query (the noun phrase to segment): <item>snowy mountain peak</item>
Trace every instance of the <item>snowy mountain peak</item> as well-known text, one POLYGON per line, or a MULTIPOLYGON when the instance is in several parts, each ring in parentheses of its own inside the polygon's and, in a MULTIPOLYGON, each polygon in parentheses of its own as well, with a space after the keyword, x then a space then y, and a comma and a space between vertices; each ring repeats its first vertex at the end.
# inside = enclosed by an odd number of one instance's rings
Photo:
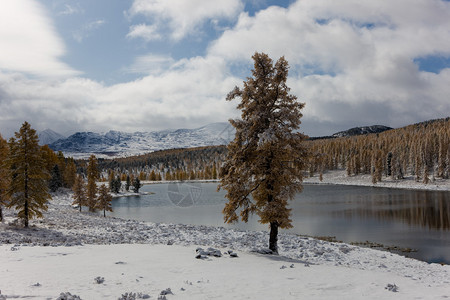
POLYGON ((55 151, 62 151, 65 155, 80 158, 87 157, 93 154, 99 157, 120 157, 141 154, 161 150, 175 148, 185 148, 228 144, 234 137, 234 128, 226 121, 221 123, 214 123, 195 129, 182 129, 146 132, 141 132, 129 133, 112 130, 105 133, 83 132, 78 132, 64 139, 61 139, 49 145, 55 151))
POLYGON ((66 137, 50 129, 47 129, 38 133, 39 143, 41 145, 45 145, 50 144, 60 139, 64 139, 66 137))

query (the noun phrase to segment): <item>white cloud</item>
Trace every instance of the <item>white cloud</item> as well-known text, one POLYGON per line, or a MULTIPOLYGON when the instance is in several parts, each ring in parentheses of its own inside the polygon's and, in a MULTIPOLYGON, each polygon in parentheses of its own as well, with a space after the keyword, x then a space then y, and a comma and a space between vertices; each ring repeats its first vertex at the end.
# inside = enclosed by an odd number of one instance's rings
POLYGON ((67 52, 64 45, 57 33, 53 24, 46 14, 42 6, 37 2, 33 0, 6 0, 1 2, 0 17, 0 70, 17 71, 40 76, 67 76, 74 75, 78 73, 59 59, 67 52))
POLYGON ((130 67, 126 68, 125 71, 130 73, 151 74, 155 74, 153 75, 160 74, 168 70, 173 66, 175 62, 173 58, 169 56, 165 55, 161 55, 147 54, 149 55, 138 56, 130 67))
POLYGON ((102 19, 98 19, 100 20, 97 20, 85 23, 81 28, 75 31, 72 35, 75 40, 80 43, 85 39, 90 36, 91 36, 92 32, 98 29, 103 26, 106 22, 106 21, 102 19))
POLYGON ((145 40, 146 41, 156 40, 160 40, 162 37, 158 30, 157 26, 155 25, 137 24, 139 25, 134 25, 130 27, 130 31, 127 35, 128 38, 141 38, 145 40))
POLYGON ((241 0, 218 0, 214 1, 206 0, 196 0, 192 1, 178 0, 134 0, 129 12, 129 16, 142 15, 147 16, 160 30, 166 23, 172 32, 171 37, 175 40, 179 40, 194 32, 207 20, 224 19, 231 19, 237 16, 239 12, 244 8, 241 0))
POLYGON ((0 124, 8 124, 8 126, 2 125, 2 136, 12 135, 26 119, 35 128, 39 130, 51 128, 64 134, 73 133, 74 128, 78 130, 104 131, 112 129, 130 132, 184 127, 189 128, 198 127, 212 122, 225 121, 235 113, 234 104, 224 101, 224 96, 240 79, 227 76, 225 61, 216 57, 203 58, 198 57, 174 62, 170 70, 160 74, 147 76, 136 81, 110 86, 105 86, 89 79, 76 78, 59 81, 32 80, 20 75, 0 73, 0 124))
POLYGON ((78 14, 83 12, 83 9, 80 8, 79 4, 75 6, 68 4, 64 4, 63 8, 57 13, 58 15, 63 16, 78 14))
MULTIPOLYGON (((284 54, 291 66, 288 84, 301 101, 306 103, 302 127, 306 133, 315 135, 332 133, 331 127, 341 130, 355 126, 379 123, 392 126, 400 126, 429 119, 448 116, 450 109, 449 95, 450 69, 444 69, 438 74, 423 72, 414 63, 414 58, 438 54, 450 57, 450 3, 434 0, 349 1, 313 0, 301 0, 286 8, 271 7, 251 16, 242 12, 236 25, 226 30, 207 50, 205 56, 175 61, 170 55, 156 55, 151 53, 137 57, 124 71, 143 74, 143 78, 130 82, 108 86, 87 79, 77 78, 53 80, 33 79, 10 71, 55 75, 52 66, 59 66, 59 73, 68 74, 74 71, 60 62, 59 57, 64 54, 64 47, 39 5, 33 9, 27 6, 19 11, 39 20, 33 28, 14 20, 0 27, 0 42, 8 46, 0 45, 0 124, 1 130, 17 130, 25 119, 36 129, 51 128, 66 134, 74 130, 110 130, 137 131, 200 126, 210 122, 223 121, 238 114, 234 108, 236 103, 225 102, 225 96, 236 84, 240 85, 244 79, 232 75, 235 68, 251 67, 251 57, 256 50, 266 52, 275 60, 284 54), (28 49, 42 53, 39 59, 27 59, 28 49), (23 27, 31 32, 22 35, 23 27)), ((128 36, 152 39, 159 35, 163 20, 168 22, 175 40, 190 34, 204 22, 226 17, 230 18, 239 10, 231 8, 241 3, 236 1, 184 1, 176 8, 177 1, 151 1, 135 0, 129 12, 132 16, 140 13, 152 18, 154 22, 131 27, 128 36), (194 4, 203 7, 204 12, 196 12, 194 4)), ((85 27, 93 30, 102 26, 101 22, 85 27)), ((36 2, 14 0, 15 4, 32 4, 36 2)))
POLYGON ((222 36, 211 44, 208 51, 209 55, 222 57, 230 62, 247 62, 255 51, 267 52, 274 60, 284 55, 291 65, 291 75, 289 82, 293 92, 306 103, 305 120, 319 120, 336 124, 352 120, 356 126, 374 122, 395 126, 399 126, 429 118, 444 117, 450 110, 448 98, 450 87, 446 82, 448 69, 438 74, 431 74, 421 71, 414 63, 415 58, 430 55, 450 56, 450 2, 436 0, 424 1, 401 0, 391 1, 360 1, 304 0, 295 2, 289 8, 269 7, 252 17, 245 13, 241 14, 235 27, 224 32, 222 36))

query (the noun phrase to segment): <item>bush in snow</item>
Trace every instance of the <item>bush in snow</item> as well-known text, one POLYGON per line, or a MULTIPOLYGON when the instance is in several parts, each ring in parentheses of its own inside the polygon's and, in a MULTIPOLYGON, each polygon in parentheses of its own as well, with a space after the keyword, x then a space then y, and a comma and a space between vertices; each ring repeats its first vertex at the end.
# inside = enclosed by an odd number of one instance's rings
POLYGON ((388 290, 388 291, 397 292, 398 292, 398 288, 399 290, 398 286, 397 286, 394 284, 386 284, 388 285, 384 288, 388 290))
POLYGON ((128 293, 122 294, 120 298, 117 299, 120 300, 127 300, 144 299, 148 299, 151 297, 147 294, 139 293, 133 293, 132 292, 128 293))
POLYGON ((172 294, 173 296, 173 291, 172 293, 171 288, 168 288, 160 292, 161 297, 162 296, 172 294))
POLYGON ((55 300, 81 300, 81 298, 80 297, 76 295, 73 295, 69 292, 65 292, 67 293, 60 293, 60 296, 55 300))
POLYGON ((104 277, 103 277, 97 276, 99 277, 94 278, 95 283, 100 284, 101 284, 105 281, 104 277))

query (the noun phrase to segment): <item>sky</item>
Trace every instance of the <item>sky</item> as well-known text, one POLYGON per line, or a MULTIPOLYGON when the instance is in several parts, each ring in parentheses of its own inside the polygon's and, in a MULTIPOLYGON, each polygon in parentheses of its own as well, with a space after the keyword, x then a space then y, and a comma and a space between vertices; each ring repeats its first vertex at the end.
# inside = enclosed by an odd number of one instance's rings
POLYGON ((358 126, 379 124, 394 127, 400 127, 417 122, 450 116, 450 2, 442 0, 392 0, 388 1, 332 0, 214 0, 1 0, 0 5, 0 132, 3 137, 11 137, 26 120, 38 131, 48 128, 67 136, 78 131, 102 132, 112 130, 129 132, 198 127, 214 122, 223 122, 240 116, 236 101, 228 102, 225 98, 235 85, 241 87, 252 69, 252 55, 256 52, 265 52, 275 61, 283 55, 291 66, 287 83, 300 102, 305 103, 300 131, 311 136, 321 136, 358 126))

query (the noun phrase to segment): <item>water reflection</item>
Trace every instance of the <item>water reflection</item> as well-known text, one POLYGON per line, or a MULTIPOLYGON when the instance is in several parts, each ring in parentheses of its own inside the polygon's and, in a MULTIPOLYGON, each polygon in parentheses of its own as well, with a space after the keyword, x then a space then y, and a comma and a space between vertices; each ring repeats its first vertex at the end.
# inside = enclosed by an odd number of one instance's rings
POLYGON ((450 230, 450 207, 448 199, 444 192, 414 191, 413 193, 403 194, 386 194, 384 197, 379 194, 367 194, 364 198, 360 195, 349 195, 349 202, 354 204, 354 206, 343 211, 336 211, 332 214, 336 216, 342 214, 349 218, 357 218, 364 219, 375 218, 382 221, 398 221, 406 223, 411 226, 417 226, 430 229, 447 231, 450 230))
MULTIPOLYGON (((408 255, 430 262, 442 262, 450 264, 450 192, 421 191, 351 186, 305 185, 304 191, 291 202, 293 227, 289 232, 302 235, 319 236, 333 236, 345 242, 362 242, 367 241, 419 250, 408 255)), ((118 198, 113 201, 114 212, 109 215, 129 219, 157 222, 232 227, 248 230, 267 230, 267 226, 259 223, 257 216, 253 216, 248 223, 239 223, 232 225, 224 224, 222 210, 226 201, 224 191, 216 192, 217 185, 213 183, 201 183, 201 191, 190 198, 184 196, 192 192, 192 187, 186 183, 172 188, 165 184, 144 186, 142 191, 151 191, 153 194, 135 198, 118 198), (177 203, 183 203, 177 207, 177 203)))

